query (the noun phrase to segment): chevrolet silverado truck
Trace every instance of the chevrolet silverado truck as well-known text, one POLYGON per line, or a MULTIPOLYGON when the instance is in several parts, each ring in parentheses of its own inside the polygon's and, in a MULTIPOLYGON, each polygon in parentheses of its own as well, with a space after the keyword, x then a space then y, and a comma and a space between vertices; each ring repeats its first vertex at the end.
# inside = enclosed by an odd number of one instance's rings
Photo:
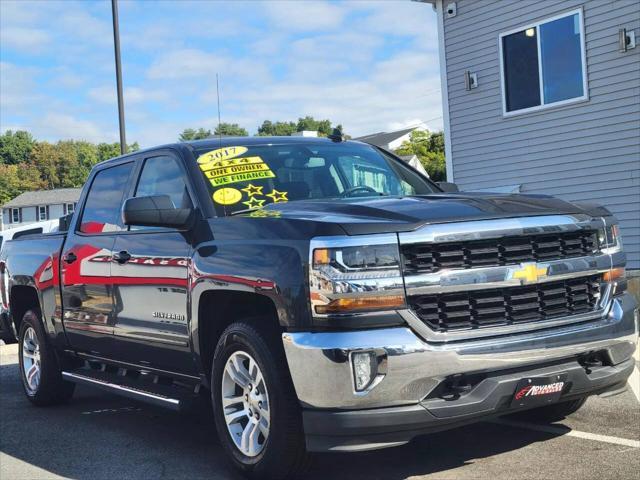
POLYGON ((387 151, 335 135, 330 138, 270 137, 212 139, 164 146, 115 158, 94 167, 67 231, 25 237, 5 243, 0 260, 2 305, 19 333, 19 367, 26 397, 38 407, 70 400, 76 384, 85 384, 180 411, 200 396, 210 398, 220 442, 234 465, 255 479, 295 476, 305 466, 310 452, 370 450, 408 443, 413 437, 501 415, 516 414, 554 420, 578 410, 589 395, 612 395, 623 391, 634 366, 633 354, 638 338, 637 304, 626 290, 624 253, 616 219, 603 207, 568 203, 548 196, 459 193, 453 184, 434 184, 387 151))

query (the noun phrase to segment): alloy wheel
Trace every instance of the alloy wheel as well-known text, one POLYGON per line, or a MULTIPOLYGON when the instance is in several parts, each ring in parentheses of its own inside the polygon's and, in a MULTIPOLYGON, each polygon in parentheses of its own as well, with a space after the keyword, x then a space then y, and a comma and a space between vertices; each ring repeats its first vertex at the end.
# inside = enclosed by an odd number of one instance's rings
POLYGON ((222 378, 222 404, 225 421, 230 435, 236 447, 245 455, 249 457, 255 457, 263 451, 269 435, 270 423, 270 409, 268 391, 263 375, 256 361, 247 353, 243 351, 235 351, 227 361, 222 378))
POLYGON ((37 392, 39 386, 41 373, 41 359, 39 342, 35 331, 32 327, 28 327, 24 334, 22 346, 22 366, 23 378, 28 390, 32 393, 37 392))

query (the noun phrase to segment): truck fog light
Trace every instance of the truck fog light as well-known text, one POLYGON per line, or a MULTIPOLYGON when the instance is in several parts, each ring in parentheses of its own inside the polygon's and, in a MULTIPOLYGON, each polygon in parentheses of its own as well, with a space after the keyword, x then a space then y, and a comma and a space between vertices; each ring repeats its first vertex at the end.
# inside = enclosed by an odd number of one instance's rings
POLYGON ((377 361, 375 352, 371 351, 366 352, 356 352, 352 353, 351 358, 353 369, 355 390, 359 392, 364 390, 369 387, 377 375, 377 361))

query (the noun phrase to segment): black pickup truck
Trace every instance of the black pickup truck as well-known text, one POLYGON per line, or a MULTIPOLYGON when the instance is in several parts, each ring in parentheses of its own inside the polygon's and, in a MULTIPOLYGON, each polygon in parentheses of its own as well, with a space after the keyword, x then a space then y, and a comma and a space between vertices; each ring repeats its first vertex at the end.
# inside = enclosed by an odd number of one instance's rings
POLYGON ((112 159, 94 167, 67 232, 26 237, 5 243, 0 259, 2 305, 19 336, 21 377, 27 397, 38 407, 69 400, 77 382, 174 409, 184 409, 195 397, 210 396, 217 430, 226 453, 238 468, 257 479, 293 476, 305 466, 308 452, 365 450, 404 444, 415 436, 505 414, 527 414, 550 420, 575 412, 590 394, 610 395, 623 391, 634 366, 633 354, 638 336, 637 304, 626 291, 625 260, 616 220, 604 207, 572 204, 546 196, 458 193, 452 184, 436 185, 389 153, 365 144, 338 138, 260 137, 215 139, 164 146, 112 159))

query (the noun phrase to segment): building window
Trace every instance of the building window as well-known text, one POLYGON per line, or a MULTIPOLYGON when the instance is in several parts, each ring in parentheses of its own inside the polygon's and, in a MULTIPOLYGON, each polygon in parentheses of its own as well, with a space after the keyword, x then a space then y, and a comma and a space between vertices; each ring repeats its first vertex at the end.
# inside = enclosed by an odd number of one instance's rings
POLYGON ((499 38, 501 65, 503 101, 503 111, 505 115, 524 112, 588 99, 587 86, 584 34, 582 10, 580 9, 501 34, 499 38))
POLYGON ((66 203, 68 204, 64 204, 63 208, 64 212, 64 215, 67 215, 72 214, 75 210, 75 203, 66 203))
POLYGON ((21 212, 19 208, 13 208, 15 209, 11 209, 11 223, 20 223, 21 221, 21 212))
POLYGON ((45 206, 39 206, 38 209, 38 221, 41 221, 48 220, 48 208, 45 206))

